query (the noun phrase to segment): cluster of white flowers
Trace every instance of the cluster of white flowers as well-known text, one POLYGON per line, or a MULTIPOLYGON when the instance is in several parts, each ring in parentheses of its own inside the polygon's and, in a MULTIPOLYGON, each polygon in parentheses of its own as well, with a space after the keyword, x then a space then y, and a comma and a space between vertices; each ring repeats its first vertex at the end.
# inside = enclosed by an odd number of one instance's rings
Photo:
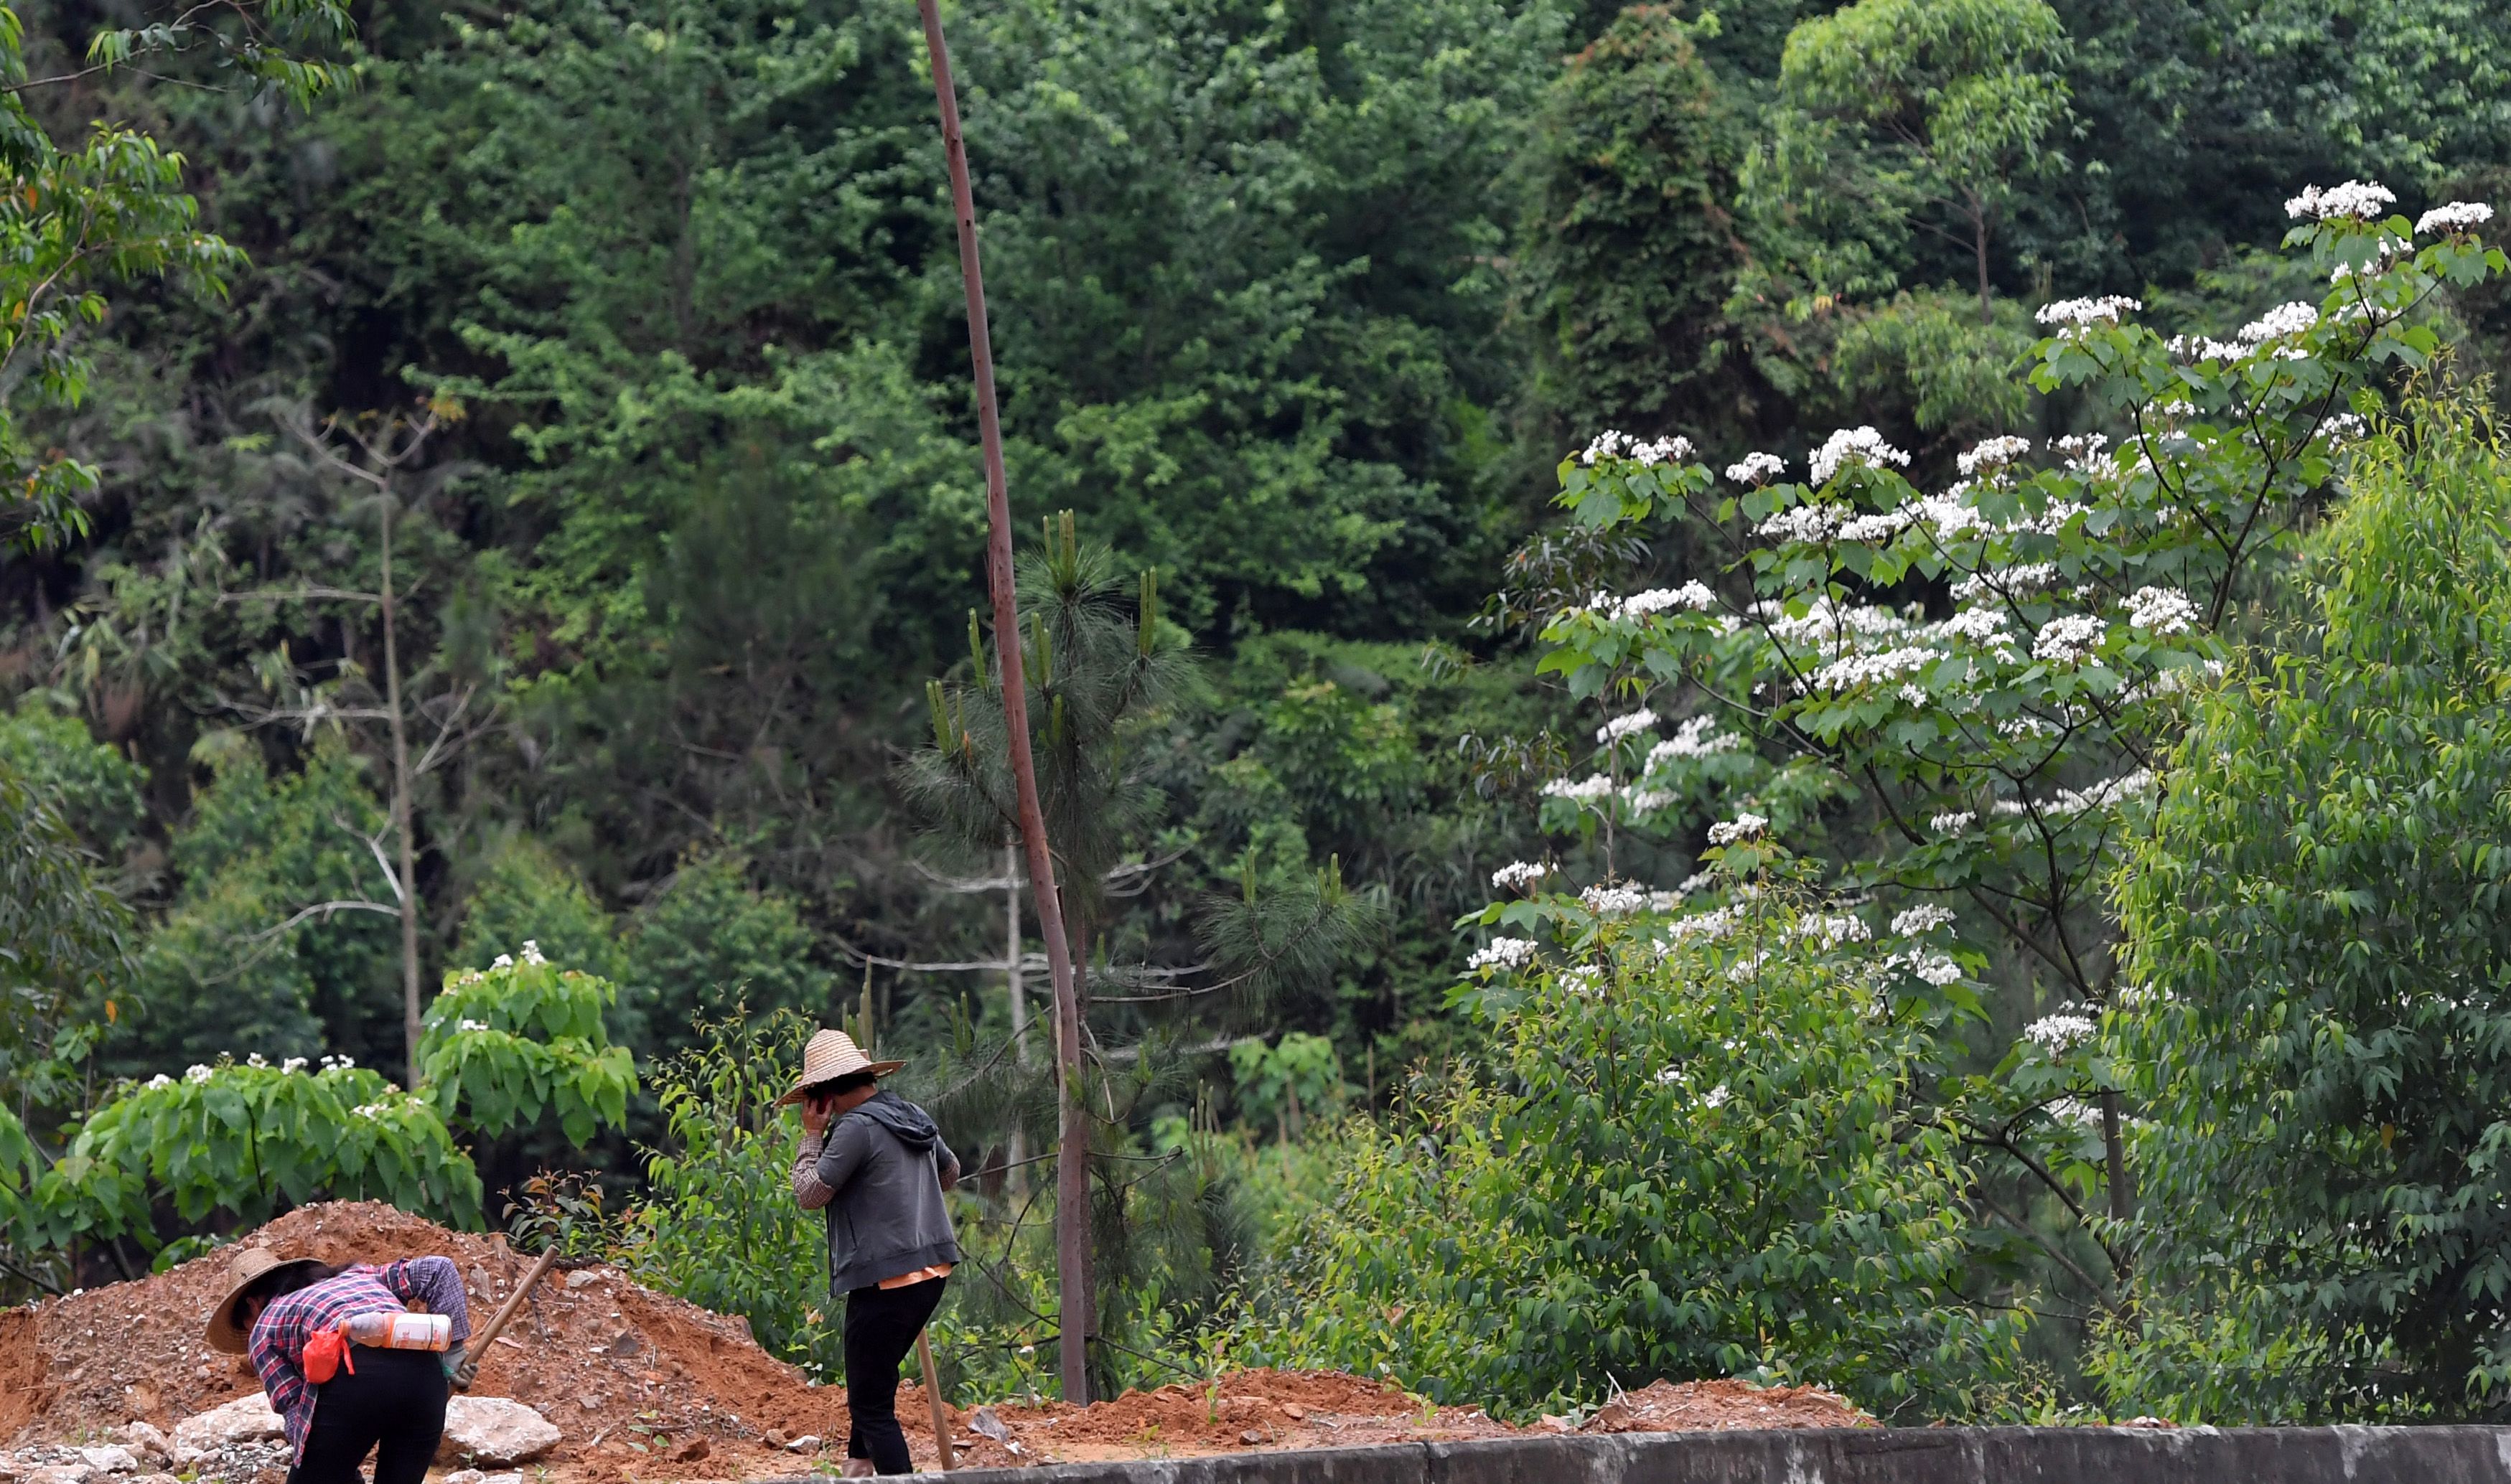
POLYGON ((1692 939, 1715 941, 1724 938, 1735 930, 1739 919, 1735 908, 1729 906, 1677 919, 1668 925, 1668 947, 1692 939))
POLYGON ((355 1116, 371 1121, 391 1111, 391 1106, 388 1102, 378 1101, 359 1106, 353 1110, 355 1116))
POLYGON ((2176 357, 2191 362, 2239 361, 2250 353, 2250 348, 2240 344, 2219 341, 2203 335, 2190 334, 2173 337, 2167 348, 2176 357))
POLYGON ((1931 831, 1938 834, 1957 834, 1967 831, 1976 821, 1976 815, 1971 812, 1964 811, 1939 814, 1931 818, 1929 824, 1931 831))
POLYGON ((1574 966, 1561 970, 1556 976, 1556 983, 1573 994, 1586 998, 1594 998, 1601 994, 1603 986, 1603 976, 1599 970, 1591 966, 1574 966))
POLYGON ((1635 785, 1624 789, 1622 797, 1627 808, 1635 815, 1652 814, 1670 807, 1677 802, 1677 795, 1669 789, 1635 785))
POLYGON ((2139 590, 2128 601, 2128 622, 2134 628, 2168 635, 2189 632, 2199 616, 2194 602, 2181 591, 2148 586, 2139 590))
POLYGON ((1966 640, 1986 647, 2002 649, 2010 646, 2011 638, 2007 631, 2008 615, 2000 610, 1985 607, 1969 607, 1961 610, 1951 618, 1931 628, 1930 632, 1941 637, 1966 640))
POLYGON ((1800 616, 1789 616, 1783 603, 1767 600, 1756 604, 1752 612, 1766 624, 1771 637, 1782 644, 1828 644, 1853 636, 1880 638, 1909 632, 1912 621, 1886 607, 1875 605, 1850 605, 1825 597, 1800 616))
POLYGON ((2244 345, 2258 345, 2302 333, 2316 326, 2321 319, 2318 307, 2305 301, 2291 301, 2272 310, 2242 327, 2238 334, 2244 345))
POLYGON ((2040 324, 2059 326, 2060 338, 2078 333, 2098 323, 2116 323, 2122 314, 2140 311, 2144 307, 2141 301, 2127 296, 2109 295, 2101 297, 2065 299, 2045 305, 2037 312, 2036 319, 2040 324))
POLYGON ((466 1017, 457 1021, 456 1030, 460 1033, 483 1032, 492 1028, 484 1022, 466 1017))
POLYGON ((285 1058, 281 1064, 280 1070, 285 1074, 292 1074, 302 1071, 308 1064, 308 1058, 301 1056, 285 1058))
POLYGON ((2114 995, 2114 1004, 2122 1009, 2141 1010, 2170 1001, 2169 991, 2150 985, 2126 985, 2117 990, 2114 995))
POLYGON ((1844 913, 1807 916, 1796 925, 1795 932, 1797 936, 1811 942, 1819 949, 1827 951, 1848 944, 1872 941, 1873 933, 1869 925, 1856 915, 1844 913))
POLYGON ((2494 213, 2490 206, 2481 203, 2454 202, 2429 209, 2414 223, 2417 234, 2439 231, 2453 233, 2468 231, 2491 220, 2494 213))
POLYGON ((1611 718, 1596 732, 1595 739, 1599 744, 1609 744, 1639 733, 1650 730, 1655 726, 1658 718, 1651 709, 1642 709, 1611 718))
POLYGON ((150 1089, 160 1089, 174 1085, 174 1080, 170 1076, 163 1074, 159 1074, 149 1080, 145 1086, 150 1089))
POLYGON ((2285 206, 2289 218, 2320 220, 2345 219, 2376 220, 2381 213, 2381 208, 2394 204, 2395 194, 2379 183, 2349 180, 2340 185, 2325 189, 2307 185, 2300 195, 2286 200, 2285 206))
POLYGON ((1674 1085, 1683 1081, 1680 1064, 1670 1064, 1656 1074, 1654 1080, 1658 1085, 1674 1085))
POLYGON ((1767 540, 1804 543, 1824 541, 1839 533, 1852 514, 1846 508, 1817 502, 1789 507, 1768 516, 1756 527, 1755 534, 1767 540))
POLYGON ((252 1068, 266 1068, 269 1064, 265 1056, 257 1051, 249 1054, 246 1065, 252 1068))
POLYGON ((2320 432, 2335 445, 2340 446, 2359 439, 2369 433, 2369 423, 2358 414, 2346 412, 2330 415, 2321 423, 2320 432))
POLYGON ((353 1057, 346 1055, 325 1055, 319 1062, 320 1070, 327 1072, 334 1070, 353 1070, 356 1064, 353 1057))
POLYGON ((508 970, 515 967, 515 962, 511 955, 499 954, 492 962, 491 970, 508 970))
POLYGON ((1661 612, 1682 609, 1704 611, 1717 605, 1717 597, 1713 590, 1694 580, 1678 589, 1653 589, 1617 600, 1599 592, 1589 605, 1589 610, 1610 618, 1627 621, 1640 619, 1661 612))
POLYGON ((1529 889, 1553 873, 1553 866, 1543 862, 1514 861, 1497 869, 1491 874, 1490 883, 1495 890, 1529 889))
POLYGON ((1722 1108, 1729 1100, 1731 1095, 1728 1086, 1720 1083, 1702 1095, 1701 1102, 1704 1107, 1713 1111, 1722 1108))
POLYGON ((1673 760, 1701 758, 1740 748, 1744 742, 1738 735, 1716 732, 1716 717, 1704 712, 1683 720, 1674 737, 1656 742, 1647 754, 1646 767, 1651 771, 1673 760))
POLYGON ((1649 894, 1645 888, 1599 886, 1590 887, 1581 892, 1580 900, 1587 909, 1603 917, 1620 916, 1642 910, 1648 905, 1649 894))
POLYGON ((2053 1100, 2046 1108, 2047 1113, 2057 1121, 2087 1129, 2099 1127, 2102 1122, 2101 1114, 2098 1108, 2072 1096, 2053 1100))
POLYGON ((528 965, 544 965, 547 961, 538 948, 536 940, 525 940, 522 952, 522 963, 528 965))
POLYGON ((1985 440, 1957 456, 1957 469, 1962 476, 1969 476, 2007 466, 2027 456, 2032 449, 2029 438, 2012 436, 2002 436, 1985 440))
POLYGON ((1992 592, 2008 595, 2020 595, 2045 589, 2055 582, 2058 570, 2053 562, 2032 562, 2017 564, 1992 573, 1983 571, 1964 578, 1951 587, 1951 595, 1956 602, 1966 602, 1992 592))
POLYGON ((1596 802, 1609 797, 1614 791, 1613 780, 1605 775, 1596 774, 1582 780, 1573 780, 1563 779, 1552 780, 1543 784, 1540 792, 1544 797, 1562 798, 1579 802, 1596 802))
POLYGON ((1904 970, 1926 983, 1940 988, 1959 980, 1963 974, 1958 965, 1949 954, 1913 950, 1894 955, 1884 962, 1885 971, 1904 970))
POLYGON ((2107 624, 2100 618, 2090 615, 2066 615, 2053 620, 2041 628, 2033 642, 2032 655, 2035 659, 2062 665, 2081 664, 2097 650, 2107 632, 2107 624))
POLYGON ((2141 769, 2098 782, 2081 790, 2060 789, 2044 807, 2049 813, 2071 816, 2092 812, 2131 799, 2147 796, 2155 790, 2158 780, 2150 769, 2141 769))
POLYGON ((1468 969, 1477 970, 1485 969, 1521 969, 1533 962, 1538 946, 1533 940, 1525 938, 1499 937, 1471 955, 1468 960, 1468 969))
POLYGON ((1908 453, 1889 444, 1872 425, 1835 431, 1821 447, 1809 455, 1810 480, 1817 485, 1829 483, 1843 462, 1854 460, 1877 467, 1888 464, 1906 467, 1911 460, 1908 453))
POLYGON ((1900 936, 1916 936, 1952 923, 1956 916, 1951 910, 1931 902, 1911 907, 1896 915, 1891 924, 1891 933, 1900 936))
POLYGON ((1783 473, 1787 462, 1780 456, 1757 451, 1746 455, 1743 459, 1726 467, 1723 473, 1730 481, 1746 484, 1758 485, 1783 473))
POLYGON ((1695 450, 1688 439, 1678 436, 1643 441, 1615 430, 1608 430, 1595 438, 1580 454, 1580 463, 1591 467, 1601 458, 1628 457, 1648 468, 1663 462, 1687 460, 1695 450))
POLYGON ((2091 1040, 2098 1029, 2092 1019, 2076 1010, 2067 1009, 2037 1019, 2025 1028, 2024 1037, 2041 1047, 2049 1056, 2061 1056, 2091 1040))
POLYGON ((1720 821, 1713 824, 1707 834, 1711 846, 1726 846, 1760 836, 1767 829, 1769 819, 1752 812, 1742 812, 1731 820, 1720 821))
POLYGON ((1848 690, 1878 683, 1895 682, 1942 657, 1937 651, 1923 647, 1906 646, 1869 655, 1854 655, 1831 663, 1796 680, 1798 693, 1848 690))
POLYGON ((208 1082, 212 1075, 212 1068, 204 1064, 195 1064, 186 1069, 185 1082, 193 1084, 202 1084, 208 1082))

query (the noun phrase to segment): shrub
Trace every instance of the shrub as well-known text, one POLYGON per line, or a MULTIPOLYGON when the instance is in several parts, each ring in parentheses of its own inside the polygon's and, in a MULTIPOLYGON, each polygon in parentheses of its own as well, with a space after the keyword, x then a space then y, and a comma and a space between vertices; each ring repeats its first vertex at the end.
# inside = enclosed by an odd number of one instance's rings
POLYGON ((1425 1395, 1525 1413, 1651 1379, 1745 1375, 1828 1384, 1884 1415, 1970 1413, 2018 1367, 2020 1323, 1963 1301, 1965 1198, 1975 1178, 1951 1129, 1914 1112, 1937 1056, 1937 1033, 1911 970, 1944 955, 1914 942, 1884 953, 1839 912, 1815 909, 1790 890, 1741 888, 1733 904, 1662 937, 1610 916, 1576 920, 1573 961, 1485 973, 1475 1001, 1489 1019, 1488 1063, 1418 1086, 1391 1129, 1347 1125, 1338 1187, 1291 1261, 1299 1282, 1270 1330, 1259 1324, 1241 1351, 1389 1375, 1425 1395))

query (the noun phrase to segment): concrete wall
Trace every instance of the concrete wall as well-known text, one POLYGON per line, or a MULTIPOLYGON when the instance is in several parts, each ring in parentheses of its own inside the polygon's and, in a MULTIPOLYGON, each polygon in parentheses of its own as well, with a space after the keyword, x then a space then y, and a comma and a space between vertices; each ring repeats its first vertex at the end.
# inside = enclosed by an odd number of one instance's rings
POLYGON ((2511 1427, 2338 1427, 2312 1428, 1894 1428, 1585 1436, 1255 1454, 1136 1463, 1082 1464, 1018 1470, 969 1470, 951 1476, 962 1484, 2511 1484, 2511 1427))

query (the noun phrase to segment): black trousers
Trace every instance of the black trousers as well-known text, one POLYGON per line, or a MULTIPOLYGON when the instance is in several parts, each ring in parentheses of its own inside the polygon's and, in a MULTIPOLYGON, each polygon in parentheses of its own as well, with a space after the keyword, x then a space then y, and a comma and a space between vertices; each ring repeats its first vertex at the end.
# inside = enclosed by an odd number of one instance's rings
POLYGON ((871 1461, 880 1475, 913 1472, 910 1455, 896 1415, 896 1396, 902 1364, 943 1296, 947 1277, 939 1277, 893 1289, 862 1288, 849 1291, 842 1334, 851 1427, 848 1456, 871 1461))
POLYGON ((287 1484, 358 1484, 360 1465, 370 1448, 376 1455, 373 1484, 421 1484, 441 1440, 449 1389, 439 1352, 353 1347, 349 1357, 357 1367, 354 1375, 346 1367, 316 1389, 316 1405, 300 1458, 289 1473, 287 1484))

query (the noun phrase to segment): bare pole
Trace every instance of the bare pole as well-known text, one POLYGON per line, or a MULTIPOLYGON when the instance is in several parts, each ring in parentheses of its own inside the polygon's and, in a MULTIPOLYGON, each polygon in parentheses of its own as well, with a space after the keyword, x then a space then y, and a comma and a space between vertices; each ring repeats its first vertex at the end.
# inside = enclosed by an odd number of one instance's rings
MULTIPOLYGON (((1025 1069, 1032 1059, 1026 1037, 1027 1017, 1022 969, 1021 883, 1017 843, 1005 841, 1003 874, 1006 893, 1006 987, 1011 1030, 1019 1065, 1025 1069)), ((1024 1130, 1016 1123, 1010 1134, 1008 1160, 1015 1192, 1024 1192, 1026 1188, 1026 1150, 1024 1130)))
POLYGON ((411 779, 398 661, 392 557, 392 528, 395 493, 387 480, 380 491, 381 527, 380 610, 387 692, 387 716, 393 762, 392 813, 398 847, 400 916, 406 1044, 406 1087, 415 1090, 420 1084, 421 993, 417 933, 419 906, 415 882, 411 779))
POLYGON ((1087 1342, 1090 1327, 1088 1184, 1089 1121, 1083 1098, 1077 992, 1037 783, 1026 712, 1024 668, 1016 611, 1011 524, 988 328, 968 165, 946 48, 936 0, 918 0, 943 130, 961 259, 989 517, 986 568, 992 605, 1010 765, 1015 779, 1021 833, 1052 982, 1060 1089, 1057 1219, 1060 1311, 1059 1359, 1064 1399, 1078 1405, 1088 1403, 1087 1342))

